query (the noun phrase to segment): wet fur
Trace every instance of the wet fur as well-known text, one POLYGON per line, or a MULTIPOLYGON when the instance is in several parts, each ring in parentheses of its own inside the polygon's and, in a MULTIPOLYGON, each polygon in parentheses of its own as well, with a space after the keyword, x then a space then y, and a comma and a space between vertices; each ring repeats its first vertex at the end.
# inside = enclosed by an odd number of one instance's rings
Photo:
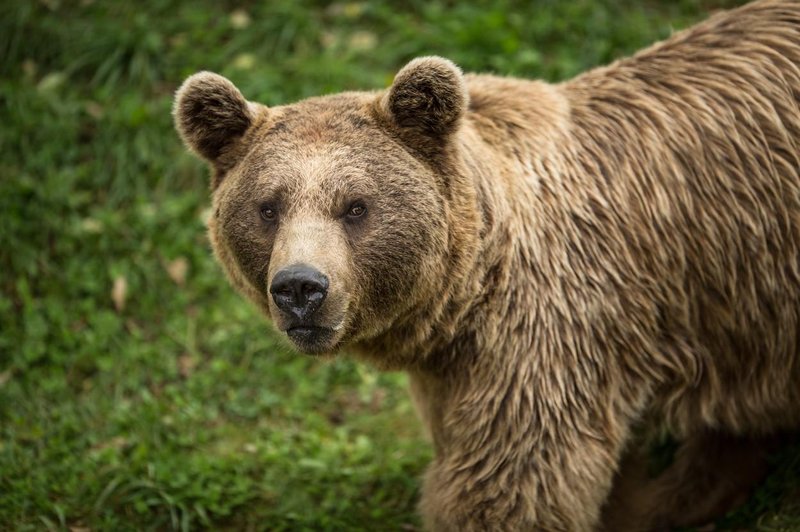
MULTIPOLYGON (((221 171, 213 189, 216 215, 209 228, 214 248, 234 284, 275 319, 264 285, 272 274, 276 234, 253 229, 253 217, 239 208, 280 176, 284 193, 295 199, 291 221, 318 220, 319 246, 337 246, 341 256, 332 267, 343 279, 335 299, 347 298, 347 330, 332 349, 345 345, 380 368, 408 370, 413 394, 437 450, 426 476, 421 506, 427 528, 438 530, 590 530, 601 526, 601 513, 614 484, 631 478, 622 466, 636 450, 635 428, 645 423, 666 427, 686 443, 673 468, 638 492, 650 495, 627 512, 617 490, 605 514, 609 529, 643 530, 682 524, 694 501, 680 493, 692 483, 690 463, 702 463, 706 454, 758 455, 760 437, 797 428, 800 421, 800 252, 800 2, 761 1, 715 17, 643 52, 559 85, 482 75, 464 76, 447 60, 425 57, 405 67, 387 92, 346 94, 273 109, 232 101, 253 124, 241 134, 241 121, 215 111, 231 129, 230 137, 201 133, 208 118, 196 105, 191 77, 177 95, 176 120, 186 142, 221 171), (380 217, 354 235, 320 214, 334 212, 328 192, 343 168, 379 191, 380 217), (312 173, 317 193, 305 192, 312 173)), ((698 522, 730 507, 737 489, 713 495, 728 471, 722 467, 703 475, 702 491, 721 503, 691 514, 698 522)), ((744 489, 759 478, 756 465, 739 483, 744 489)))

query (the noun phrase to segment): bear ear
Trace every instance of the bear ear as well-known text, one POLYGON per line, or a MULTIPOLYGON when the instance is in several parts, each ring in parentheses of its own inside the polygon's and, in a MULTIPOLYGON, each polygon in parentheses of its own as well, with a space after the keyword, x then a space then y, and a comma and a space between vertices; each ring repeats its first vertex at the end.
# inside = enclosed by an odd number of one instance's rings
POLYGON ((189 77, 176 92, 173 110, 175 126, 186 145, 192 150, 219 169, 223 169, 220 158, 247 130, 253 122, 253 105, 248 103, 234 84, 224 77, 210 72, 199 72, 189 77))
POLYGON ((412 128, 428 136, 444 136, 456 130, 468 105, 468 94, 461 70, 449 60, 435 56, 416 58, 399 71, 383 99, 382 104, 385 110, 397 125, 404 128, 412 128))

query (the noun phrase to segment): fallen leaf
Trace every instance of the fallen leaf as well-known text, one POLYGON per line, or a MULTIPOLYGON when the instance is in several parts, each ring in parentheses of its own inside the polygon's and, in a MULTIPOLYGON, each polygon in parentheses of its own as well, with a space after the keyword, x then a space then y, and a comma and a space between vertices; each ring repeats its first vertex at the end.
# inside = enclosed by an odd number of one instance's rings
POLYGON ((177 285, 182 286, 184 285, 189 265, 188 260, 184 257, 179 257, 166 264, 166 269, 170 277, 177 285))
POLYGON ((252 69, 256 62, 256 56, 250 53, 243 53, 236 56, 233 60, 233 64, 234 68, 241 70, 248 70, 252 69))
POLYGON ((178 369, 180 374, 183 378, 187 378, 192 374, 194 369, 197 365, 197 359, 189 354, 184 354, 178 357, 178 369))
POLYGON ((104 114, 104 110, 102 106, 98 103, 93 101, 88 101, 85 105, 86 112, 93 118, 97 120, 101 119, 104 114))
POLYGON ((50 92, 56 90, 65 82, 67 78, 65 74, 61 72, 53 72, 44 76, 37 85, 37 89, 41 92, 50 92))
POLYGON ((91 218, 86 218, 81 221, 81 227, 83 231, 94 234, 101 233, 103 229, 103 224, 98 220, 91 218))
POLYGON ((367 31, 356 31, 349 37, 348 43, 350 48, 355 51, 365 51, 374 49, 378 41, 377 37, 374 33, 367 31))
POLYGON ((38 65, 34 61, 30 59, 25 59, 22 64, 22 68, 24 75, 27 79, 34 79, 37 73, 38 69, 38 65))
POLYGON ((97 443, 92 446, 92 450, 97 451, 105 450, 109 448, 116 449, 123 449, 129 445, 129 440, 122 436, 118 436, 106 441, 97 443))
POLYGON ((119 276, 114 279, 111 295, 112 300, 117 311, 120 312, 124 309, 127 297, 127 279, 123 276, 119 276))
POLYGON ((352 19, 357 18, 363 13, 365 7, 363 3, 355 2, 351 2, 344 5, 343 14, 347 17, 352 19))
POLYGON ((249 26, 251 22, 251 19, 248 13, 242 9, 235 9, 230 15, 230 22, 232 27, 236 29, 243 29, 249 26))
POLYGON ((332 48, 337 45, 340 39, 337 34, 331 31, 322 31, 319 37, 322 45, 326 49, 332 48))

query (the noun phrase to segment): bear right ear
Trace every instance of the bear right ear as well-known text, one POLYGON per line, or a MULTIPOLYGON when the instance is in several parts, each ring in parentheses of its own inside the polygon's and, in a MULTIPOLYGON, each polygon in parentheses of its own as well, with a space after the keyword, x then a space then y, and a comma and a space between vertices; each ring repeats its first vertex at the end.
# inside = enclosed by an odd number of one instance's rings
POLYGON ((382 106, 394 123, 403 128, 412 129, 428 137, 443 137, 456 130, 468 106, 468 94, 461 70, 449 60, 435 56, 414 59, 398 72, 382 101, 382 106))
POLYGON ((252 108, 232 82, 222 76, 209 72, 199 72, 189 77, 176 92, 173 110, 175 126, 186 145, 192 150, 212 164, 219 171, 226 170, 220 159, 226 152, 250 127, 254 118, 252 108))

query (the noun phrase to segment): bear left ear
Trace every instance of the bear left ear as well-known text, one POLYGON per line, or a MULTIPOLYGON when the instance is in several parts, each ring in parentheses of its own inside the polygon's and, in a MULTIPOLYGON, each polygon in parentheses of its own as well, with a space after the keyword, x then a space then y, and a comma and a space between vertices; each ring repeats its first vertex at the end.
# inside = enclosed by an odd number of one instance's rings
POLYGON ((444 136, 456 130, 468 104, 468 94, 461 70, 449 60, 435 56, 416 58, 408 63, 396 76, 391 86, 383 98, 382 105, 397 125, 406 128, 412 128, 428 136, 444 136))
POLYGON ((224 166, 219 159, 247 130, 251 126, 254 117, 252 108, 232 82, 222 76, 209 72, 200 72, 189 77, 176 92, 173 110, 175 126, 187 146, 220 170, 224 170, 224 166))

